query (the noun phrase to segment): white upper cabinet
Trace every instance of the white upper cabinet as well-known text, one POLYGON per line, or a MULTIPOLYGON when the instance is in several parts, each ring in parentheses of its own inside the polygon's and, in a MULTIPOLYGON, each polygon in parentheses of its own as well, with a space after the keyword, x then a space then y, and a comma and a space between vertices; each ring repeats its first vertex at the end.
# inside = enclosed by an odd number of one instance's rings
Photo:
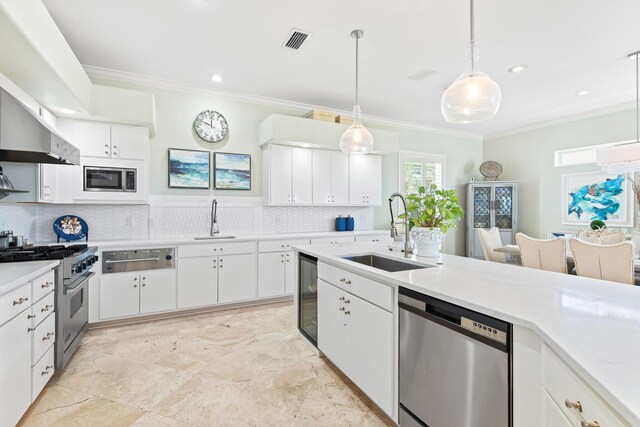
POLYGON ((370 154, 366 155, 353 155, 349 157, 349 197, 350 205, 381 205, 382 201, 381 189, 382 183, 382 159, 380 155, 375 155, 370 154))
POLYGON ((59 130, 79 149, 82 157, 96 157, 116 159, 143 160, 148 159, 148 149, 149 133, 147 128, 143 127, 120 125, 105 123, 74 121, 61 119, 58 123, 59 130))
POLYGON ((348 194, 349 190, 349 157, 341 152, 329 150, 313 150, 313 205, 349 205, 349 199, 348 194))
POLYGON ((264 150, 265 196, 265 205, 310 205, 312 201, 312 154, 311 150, 295 147, 275 145, 271 145, 264 150))
POLYGON ((72 122, 68 136, 73 144, 80 150, 81 156, 99 157, 103 157, 107 158, 111 157, 111 128, 109 124, 103 123, 81 122, 72 122))
POLYGON ((118 125, 111 125, 111 158, 134 159, 143 160, 147 158, 147 150, 149 137, 147 128, 143 127, 118 125))

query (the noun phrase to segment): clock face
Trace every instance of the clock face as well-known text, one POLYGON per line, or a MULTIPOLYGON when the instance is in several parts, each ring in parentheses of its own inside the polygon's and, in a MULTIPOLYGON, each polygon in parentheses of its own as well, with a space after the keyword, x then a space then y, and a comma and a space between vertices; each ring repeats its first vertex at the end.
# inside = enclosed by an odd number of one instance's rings
POLYGON ((228 125, 226 119, 218 112, 210 110, 205 110, 197 115, 194 121, 194 129, 200 138, 208 142, 218 142, 225 138, 228 131, 228 125))

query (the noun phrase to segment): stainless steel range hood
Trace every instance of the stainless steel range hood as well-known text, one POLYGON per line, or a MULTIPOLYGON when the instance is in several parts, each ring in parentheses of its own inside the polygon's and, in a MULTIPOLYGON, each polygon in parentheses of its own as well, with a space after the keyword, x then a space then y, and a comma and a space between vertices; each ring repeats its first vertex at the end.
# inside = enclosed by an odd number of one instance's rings
POLYGON ((38 117, 33 114, 16 99, 0 87, 0 161, 32 163, 67 164, 80 164, 80 150, 66 141, 38 117))

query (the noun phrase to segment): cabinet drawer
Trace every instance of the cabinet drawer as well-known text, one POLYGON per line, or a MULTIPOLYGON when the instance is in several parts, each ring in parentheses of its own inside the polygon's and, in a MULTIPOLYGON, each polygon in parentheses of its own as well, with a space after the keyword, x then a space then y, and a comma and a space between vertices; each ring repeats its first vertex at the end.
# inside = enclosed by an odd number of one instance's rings
POLYGON ((213 244, 215 243, 200 244, 184 245, 178 247, 178 257, 181 258, 207 256, 244 254, 248 253, 252 253, 256 251, 256 242, 241 242, 239 243, 235 243, 213 244))
POLYGON ((30 283, 24 283, 26 284, 0 297, 0 325, 11 319, 24 310, 29 308, 31 304, 31 288, 30 283))
POLYGON ((371 303, 388 311, 394 311, 393 300, 393 288, 364 277, 335 267, 324 263, 318 263, 318 277, 323 280, 339 288, 358 296, 363 299, 371 303))
POLYGON ((32 322, 31 325, 32 328, 39 324, 50 314, 54 311, 54 307, 55 295, 53 291, 52 291, 39 301, 32 305, 31 310, 30 318, 32 322))
POLYGON ((302 245, 309 244, 310 240, 308 239, 289 239, 287 240, 280 240, 262 241, 258 243, 258 248, 259 252, 270 252, 287 251, 291 250, 291 246, 298 245, 302 245))
POLYGON ((311 238, 311 244, 331 244, 348 243, 352 243, 355 241, 354 236, 335 236, 333 237, 323 237, 311 238))
POLYGON ((586 383, 574 373, 572 369, 555 354, 547 345, 543 345, 541 358, 542 368, 542 384, 544 388, 560 408, 566 417, 579 426, 582 418, 576 409, 567 407, 564 401, 580 402, 582 406, 582 416, 588 422, 596 421, 602 426, 625 426, 630 425, 622 420, 607 403, 594 393, 586 383))
POLYGON ((32 281, 32 287, 33 301, 37 301, 45 295, 54 289, 55 279, 55 271, 51 271, 37 278, 32 281))
POLYGON ((54 373, 54 350, 55 346, 50 345, 43 356, 32 368, 32 400, 35 400, 54 373))
POLYGON ((55 341, 55 314, 51 313, 45 320, 38 325, 32 333, 32 366, 38 362, 45 352, 55 341))

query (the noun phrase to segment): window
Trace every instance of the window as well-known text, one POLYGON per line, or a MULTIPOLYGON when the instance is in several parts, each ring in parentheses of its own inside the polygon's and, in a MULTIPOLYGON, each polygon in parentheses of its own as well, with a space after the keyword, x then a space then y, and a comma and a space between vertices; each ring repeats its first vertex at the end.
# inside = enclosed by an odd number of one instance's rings
POLYGON ((589 164, 596 164, 596 153, 598 149, 611 147, 627 143, 630 141, 624 141, 626 142, 621 142, 588 146, 571 149, 559 150, 554 152, 554 166, 558 167, 589 164))
POLYGON ((400 188, 400 192, 403 194, 417 193, 420 186, 426 186, 431 184, 435 184, 440 188, 444 188, 444 170, 445 156, 441 155, 415 152, 405 152, 401 151, 399 156, 400 188))

